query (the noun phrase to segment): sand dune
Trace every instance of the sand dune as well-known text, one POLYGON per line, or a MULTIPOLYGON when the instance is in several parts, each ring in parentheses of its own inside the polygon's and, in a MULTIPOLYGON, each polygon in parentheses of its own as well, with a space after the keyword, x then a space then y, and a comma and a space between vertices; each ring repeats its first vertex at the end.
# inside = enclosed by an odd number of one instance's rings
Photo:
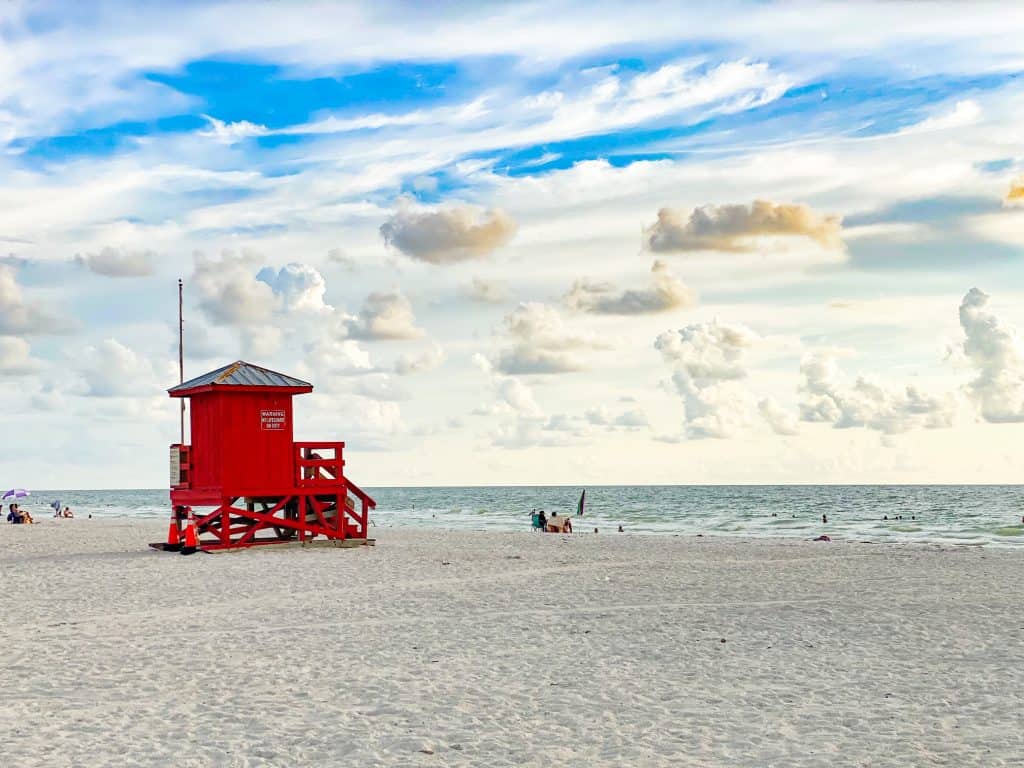
POLYGON ((607 534, 574 536, 381 530, 377 548, 280 550, 185 557, 148 551, 144 544, 164 534, 161 523, 78 520, 0 527, 0 762, 5 766, 661 766, 1016 766, 1024 752, 1024 670, 1019 643, 1024 621, 1019 594, 1024 562, 1016 551, 845 543, 773 542, 607 534))

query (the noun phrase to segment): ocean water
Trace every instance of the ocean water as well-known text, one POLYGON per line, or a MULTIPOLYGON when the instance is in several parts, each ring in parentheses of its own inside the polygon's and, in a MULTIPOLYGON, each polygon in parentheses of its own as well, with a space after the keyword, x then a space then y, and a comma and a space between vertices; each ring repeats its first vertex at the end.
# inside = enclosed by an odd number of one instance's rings
MULTIPOLYGON (((926 542, 968 545, 1024 546, 1024 486, 596 486, 588 488, 585 518, 573 521, 576 532, 615 533, 619 525, 634 533, 720 536, 809 538, 825 533, 835 538, 880 542, 926 542), (829 523, 821 523, 821 514, 827 514, 829 523)), ((574 515, 580 487, 482 487, 368 488, 378 505, 372 519, 379 527, 435 527, 484 530, 525 530, 530 528, 530 513, 533 508, 574 515)), ((79 516, 164 518, 170 513, 167 490, 35 491, 25 505, 35 513, 47 517, 49 503, 58 498, 79 516)))

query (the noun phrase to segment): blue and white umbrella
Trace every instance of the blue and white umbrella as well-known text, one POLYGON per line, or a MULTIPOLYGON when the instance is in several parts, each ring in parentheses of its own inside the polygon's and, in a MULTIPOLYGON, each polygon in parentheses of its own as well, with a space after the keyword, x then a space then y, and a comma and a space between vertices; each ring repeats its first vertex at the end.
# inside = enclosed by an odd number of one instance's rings
POLYGON ((19 488, 15 488, 7 491, 0 499, 1 500, 24 498, 31 495, 27 489, 19 488))

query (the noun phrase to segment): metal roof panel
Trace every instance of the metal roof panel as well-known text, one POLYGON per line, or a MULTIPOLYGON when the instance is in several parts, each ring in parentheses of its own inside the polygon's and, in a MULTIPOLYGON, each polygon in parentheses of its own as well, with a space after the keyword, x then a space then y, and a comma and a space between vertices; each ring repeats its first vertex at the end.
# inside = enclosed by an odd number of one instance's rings
POLYGON ((205 386, 254 386, 312 388, 312 384, 293 377, 242 361, 237 361, 168 389, 169 393, 179 392, 205 386))

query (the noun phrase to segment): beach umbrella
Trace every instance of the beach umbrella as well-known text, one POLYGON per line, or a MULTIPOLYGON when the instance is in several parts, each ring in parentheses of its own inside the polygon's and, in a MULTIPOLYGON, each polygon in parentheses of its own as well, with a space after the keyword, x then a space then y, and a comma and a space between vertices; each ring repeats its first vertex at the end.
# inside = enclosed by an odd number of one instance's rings
POLYGON ((0 499, 1 500, 24 498, 31 495, 27 489, 19 488, 15 488, 7 491, 0 499))
POLYGON ((584 513, 585 505, 585 496, 587 490, 583 489, 577 505, 577 515, 581 517, 584 513))

